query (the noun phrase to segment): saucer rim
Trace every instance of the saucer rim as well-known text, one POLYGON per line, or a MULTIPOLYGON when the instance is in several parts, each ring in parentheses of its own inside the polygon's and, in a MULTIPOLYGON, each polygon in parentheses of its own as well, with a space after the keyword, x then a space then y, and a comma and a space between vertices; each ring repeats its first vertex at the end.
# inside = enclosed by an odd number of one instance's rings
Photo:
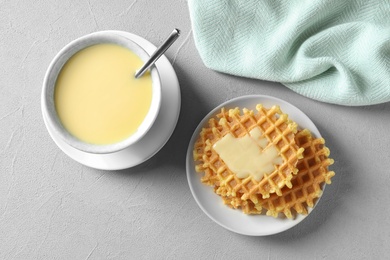
MULTIPOLYGON (((150 150, 145 156, 135 156, 132 157, 128 154, 136 147, 130 146, 117 152, 104 154, 94 154, 79 150, 67 144, 61 140, 49 126, 42 107, 42 99, 41 102, 41 109, 45 125, 51 137, 57 146, 67 155, 74 160, 86 166, 97 169, 104 170, 120 170, 134 167, 148 160, 164 147, 172 135, 176 127, 179 118, 181 107, 181 96, 180 85, 177 76, 173 67, 165 55, 162 55, 158 61, 154 64, 161 70, 166 70, 170 71, 167 76, 161 75, 161 84, 162 94, 161 107, 159 113, 164 113, 165 110, 169 109, 173 111, 165 111, 165 113, 170 116, 169 121, 173 122, 167 126, 164 134, 159 135, 160 139, 150 150), (116 161, 115 157, 118 158, 126 154, 126 162, 122 160, 120 164, 116 161), (174 97, 175 102, 163 99, 164 89, 166 93, 165 98, 168 99, 174 97), (170 92, 168 96, 167 90, 170 92), (95 163, 98 159, 99 163, 95 163), (164 101, 166 102, 164 106, 164 101)), ((106 32, 112 32, 127 37, 136 42, 145 46, 145 50, 151 55, 157 47, 145 39, 137 35, 124 31, 110 30, 106 32)), ((146 143, 147 133, 143 138, 133 145, 140 146, 144 141, 146 143)), ((157 118, 149 131, 153 131, 153 128, 158 127, 159 122, 157 118)))

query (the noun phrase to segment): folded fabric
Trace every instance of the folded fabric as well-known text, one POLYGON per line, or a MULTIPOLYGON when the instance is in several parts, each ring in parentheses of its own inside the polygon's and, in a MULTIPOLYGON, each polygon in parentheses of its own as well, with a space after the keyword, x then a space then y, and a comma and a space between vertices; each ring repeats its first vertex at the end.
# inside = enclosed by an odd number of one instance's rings
POLYGON ((196 46, 205 65, 214 70, 240 76, 280 82, 297 93, 321 101, 351 106, 376 104, 390 101, 390 0, 312 0, 308 1, 296 0, 188 0, 194 37, 196 46))

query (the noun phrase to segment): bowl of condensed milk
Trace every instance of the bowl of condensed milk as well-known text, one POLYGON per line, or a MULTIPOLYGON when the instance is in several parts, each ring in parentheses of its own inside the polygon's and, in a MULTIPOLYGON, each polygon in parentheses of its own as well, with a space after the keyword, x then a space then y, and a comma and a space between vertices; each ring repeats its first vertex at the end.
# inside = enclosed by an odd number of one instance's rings
POLYGON ((86 35, 71 42, 62 49, 55 57, 49 66, 44 79, 42 101, 43 113, 49 125, 61 139, 76 149, 89 153, 100 154, 117 152, 130 146, 140 140, 150 129, 155 121, 160 109, 161 101, 161 83, 158 69, 153 67, 140 78, 135 78, 134 73, 148 60, 149 56, 142 46, 127 38, 109 31, 103 31, 86 35))

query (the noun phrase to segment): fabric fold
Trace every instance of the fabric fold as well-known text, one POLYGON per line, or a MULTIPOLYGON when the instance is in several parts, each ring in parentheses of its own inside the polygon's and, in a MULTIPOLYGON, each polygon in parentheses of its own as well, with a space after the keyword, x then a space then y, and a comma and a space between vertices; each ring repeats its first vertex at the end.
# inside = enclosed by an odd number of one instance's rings
POLYGON ((342 1, 334 0, 292 1, 272 0, 212 0, 188 0, 195 42, 196 46, 205 65, 210 69, 234 75, 272 81, 280 82, 297 93, 320 101, 351 106, 376 104, 390 101, 390 1, 380 0, 357 1, 353 0, 342 1))

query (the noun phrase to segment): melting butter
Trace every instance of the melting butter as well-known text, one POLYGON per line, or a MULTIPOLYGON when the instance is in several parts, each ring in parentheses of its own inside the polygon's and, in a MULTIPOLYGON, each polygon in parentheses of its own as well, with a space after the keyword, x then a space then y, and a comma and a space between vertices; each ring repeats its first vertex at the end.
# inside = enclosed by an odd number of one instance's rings
POLYGON ((242 137, 236 138, 230 133, 225 136, 214 144, 213 148, 218 154, 232 172, 236 174, 238 178, 245 178, 251 175, 255 180, 259 181, 263 178, 264 174, 269 174, 273 172, 275 168, 275 165, 279 165, 283 163, 283 159, 280 155, 275 145, 269 143, 268 139, 263 136, 262 130, 258 127, 256 127, 249 132, 249 136, 248 134, 242 137))

